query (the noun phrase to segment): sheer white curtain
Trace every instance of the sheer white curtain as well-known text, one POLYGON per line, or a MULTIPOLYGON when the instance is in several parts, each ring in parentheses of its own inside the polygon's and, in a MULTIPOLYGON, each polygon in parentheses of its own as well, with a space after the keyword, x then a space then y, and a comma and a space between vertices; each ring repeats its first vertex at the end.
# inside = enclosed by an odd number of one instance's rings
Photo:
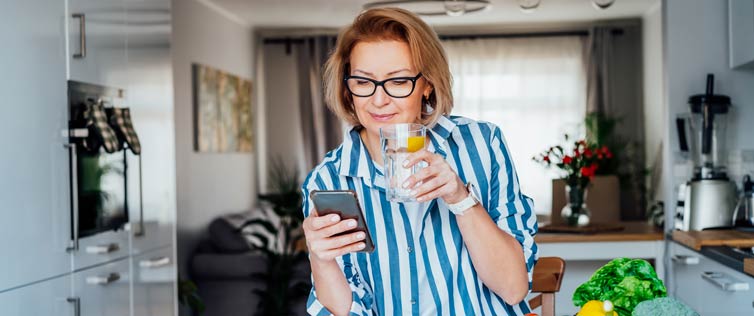
POLYGON ((550 146, 563 142, 563 133, 580 134, 586 107, 586 84, 583 54, 584 48, 584 38, 576 36, 503 38, 497 39, 453 40, 443 42, 448 56, 453 79, 453 89, 455 104, 453 114, 491 122, 501 127, 517 169, 523 192, 534 199, 537 214, 549 214, 551 206, 551 179, 558 177, 557 172, 549 171, 530 159, 550 146))

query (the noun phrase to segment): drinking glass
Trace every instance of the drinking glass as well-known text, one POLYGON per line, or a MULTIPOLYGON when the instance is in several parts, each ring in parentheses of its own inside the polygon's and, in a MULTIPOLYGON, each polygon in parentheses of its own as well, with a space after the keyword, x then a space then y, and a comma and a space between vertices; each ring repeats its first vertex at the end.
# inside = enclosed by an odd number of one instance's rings
POLYGON ((426 128, 420 124, 407 123, 403 124, 394 124, 380 128, 380 135, 381 149, 383 157, 387 197, 390 201, 397 202, 411 202, 416 200, 410 195, 411 188, 403 188, 402 185, 410 176, 418 172, 422 167, 423 163, 418 163, 408 168, 404 168, 403 164, 410 154, 425 148, 426 128))

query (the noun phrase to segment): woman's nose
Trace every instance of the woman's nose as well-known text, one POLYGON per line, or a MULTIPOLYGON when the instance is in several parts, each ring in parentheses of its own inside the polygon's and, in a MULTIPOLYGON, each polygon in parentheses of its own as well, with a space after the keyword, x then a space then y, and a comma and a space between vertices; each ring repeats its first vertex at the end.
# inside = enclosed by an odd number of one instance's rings
POLYGON ((384 86, 378 86, 375 92, 372 97, 372 104, 379 107, 387 105, 390 101, 390 97, 386 92, 384 89, 384 86))

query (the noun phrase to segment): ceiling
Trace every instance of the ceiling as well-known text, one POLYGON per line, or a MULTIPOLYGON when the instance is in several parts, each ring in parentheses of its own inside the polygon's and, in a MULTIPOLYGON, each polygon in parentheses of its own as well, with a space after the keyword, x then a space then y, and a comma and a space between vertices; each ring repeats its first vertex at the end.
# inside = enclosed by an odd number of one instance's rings
MULTIPOLYGON (((458 17, 426 17, 425 21, 434 26, 476 25, 493 24, 527 24, 569 22, 578 22, 635 17, 639 17, 655 5, 659 4, 660 0, 617 0, 608 10, 597 10, 591 4, 591 0, 541 0, 540 6, 533 13, 523 13, 518 6, 518 0, 490 0, 493 6, 490 10, 458 17)), ((202 0, 210 3, 235 19, 256 27, 278 27, 285 28, 308 27, 341 27, 352 21, 353 17, 362 10, 362 5, 375 0, 202 0)))

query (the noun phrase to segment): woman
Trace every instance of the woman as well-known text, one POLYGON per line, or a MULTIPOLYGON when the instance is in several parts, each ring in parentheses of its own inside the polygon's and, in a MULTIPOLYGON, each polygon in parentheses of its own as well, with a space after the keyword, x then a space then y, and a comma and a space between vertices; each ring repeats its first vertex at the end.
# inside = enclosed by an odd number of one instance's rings
POLYGON ((342 145, 330 153, 309 175, 303 186, 305 222, 303 226, 309 251, 314 285, 306 308, 313 315, 521 315, 530 311, 524 300, 530 288, 531 274, 538 253, 533 237, 537 230, 532 201, 520 193, 517 176, 499 128, 492 124, 449 115, 452 108, 451 77, 443 50, 435 33, 418 17, 402 9, 374 9, 363 12, 339 36, 336 47, 325 66, 326 96, 330 109, 353 127, 345 136, 342 145), (406 187, 412 187, 418 202, 393 204, 386 199, 378 129, 389 124, 414 122, 428 126, 428 149, 411 154, 405 165, 410 166, 423 161, 429 165, 407 180, 406 187), (311 190, 355 190, 377 249, 371 253, 357 252, 364 247, 364 234, 359 232, 336 236, 357 226, 354 220, 340 220, 337 215, 317 216, 309 197, 311 190), (470 201, 473 206, 458 208, 470 201))

